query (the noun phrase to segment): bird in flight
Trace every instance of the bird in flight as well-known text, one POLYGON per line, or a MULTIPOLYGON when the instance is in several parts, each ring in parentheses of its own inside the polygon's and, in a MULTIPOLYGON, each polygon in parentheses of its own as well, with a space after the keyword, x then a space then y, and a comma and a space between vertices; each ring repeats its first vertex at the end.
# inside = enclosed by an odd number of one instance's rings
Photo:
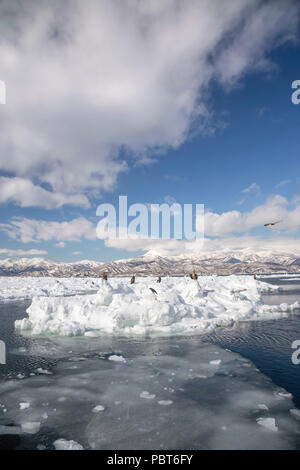
POLYGON ((264 224, 265 227, 270 226, 274 226, 282 221, 275 221, 277 222, 272 222, 264 224))

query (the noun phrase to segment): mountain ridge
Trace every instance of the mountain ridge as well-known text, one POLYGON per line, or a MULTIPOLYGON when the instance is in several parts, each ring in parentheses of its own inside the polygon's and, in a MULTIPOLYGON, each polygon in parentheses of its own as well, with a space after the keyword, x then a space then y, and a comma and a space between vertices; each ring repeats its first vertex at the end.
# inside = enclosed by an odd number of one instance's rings
POLYGON ((265 252, 259 254, 247 251, 233 252, 218 252, 189 256, 181 255, 177 257, 171 256, 146 255, 136 258, 122 259, 109 262, 105 262, 90 260, 83 260, 76 262, 58 262, 42 258, 9 258, 0 260, 0 276, 21 276, 80 277, 98 277, 105 271, 110 276, 129 276, 134 274, 142 276, 153 275, 170 275, 177 276, 189 274, 194 268, 198 274, 220 274, 224 275, 235 274, 264 274, 287 273, 300 273, 300 255, 296 254, 276 253, 265 252))

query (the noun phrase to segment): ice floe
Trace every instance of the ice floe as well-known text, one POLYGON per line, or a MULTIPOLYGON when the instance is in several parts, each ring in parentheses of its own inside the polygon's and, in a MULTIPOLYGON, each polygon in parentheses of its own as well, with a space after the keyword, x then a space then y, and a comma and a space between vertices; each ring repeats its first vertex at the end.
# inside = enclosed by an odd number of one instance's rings
POLYGON ((140 393, 140 397, 146 399, 150 399, 150 400, 155 398, 156 395, 154 394, 152 394, 147 391, 144 391, 140 393))
POLYGON ((84 450, 83 446, 76 442, 77 441, 71 440, 70 441, 63 439, 59 439, 55 441, 54 442, 53 444, 56 450, 84 450))
POLYGON ((295 417, 296 419, 300 420, 300 410, 298 409, 291 409, 290 411, 291 415, 295 417))
POLYGON ((98 280, 99 289, 95 294, 91 294, 59 297, 55 296, 34 297, 30 306, 27 310, 28 317, 14 323, 19 330, 27 330, 33 334, 38 335, 79 336, 79 335, 96 336, 103 333, 121 336, 163 336, 188 334, 190 335, 210 331, 217 327, 231 325, 236 321, 274 318, 286 316, 300 307, 298 302, 292 304, 264 305, 261 294, 278 288, 252 278, 254 277, 233 275, 228 277, 216 276, 204 276, 195 281, 188 278, 164 278, 162 282, 155 286, 158 295, 153 295, 149 288, 155 283, 153 278, 140 278, 131 286, 127 278, 109 280, 109 282, 98 280))
POLYGON ((271 431, 276 432, 278 431, 278 427, 277 427, 275 419, 271 417, 263 418, 264 417, 260 417, 256 420, 259 425, 271 431))
POLYGON ((108 358, 108 360, 116 362, 126 363, 126 359, 123 356, 119 355, 110 355, 108 358))
POLYGON ((94 407, 92 411, 95 413, 101 412, 105 410, 105 407, 101 405, 98 405, 94 407))
POLYGON ((20 404, 19 402, 19 406, 21 410, 24 410, 30 407, 30 403, 25 402, 21 402, 20 404))
MULTIPOLYGON (((296 409, 290 397, 278 400, 278 393, 286 392, 273 384, 248 361, 249 367, 244 367, 245 362, 240 356, 221 349, 217 346, 202 344, 199 338, 172 338, 168 340, 157 339, 135 346, 135 353, 131 352, 131 359, 124 367, 95 355, 86 361, 79 362, 75 372, 69 360, 60 360, 52 376, 40 375, 25 378, 21 381, 11 380, 3 382, 1 389, 1 401, 8 411, 1 419, 3 424, 0 428, 0 434, 14 434, 27 441, 31 439, 35 446, 42 443, 46 448, 67 449, 163 449, 178 448, 201 449, 291 449, 299 446, 296 437, 300 431, 300 422, 291 410, 296 409), (219 352, 222 362, 218 368, 209 363, 216 357, 215 352, 219 352), (31 403, 29 408, 20 411, 18 403, 31 403), (168 380, 171 376, 173 380, 171 391, 168 380), (180 349, 171 348, 173 344, 178 344, 180 349), (206 380, 200 379, 199 375, 206 375, 206 380), (67 397, 66 401, 60 402, 60 397, 67 397), (265 404, 264 410, 260 408, 258 404, 265 404), (46 413, 48 417, 45 421, 42 416, 46 413), (97 407, 104 407, 103 412, 97 407)), ((123 352, 124 356, 128 357, 131 344, 123 352)))
POLYGON ((39 432, 40 428, 40 422, 26 422, 21 424, 21 428, 24 433, 33 434, 35 434, 39 432))

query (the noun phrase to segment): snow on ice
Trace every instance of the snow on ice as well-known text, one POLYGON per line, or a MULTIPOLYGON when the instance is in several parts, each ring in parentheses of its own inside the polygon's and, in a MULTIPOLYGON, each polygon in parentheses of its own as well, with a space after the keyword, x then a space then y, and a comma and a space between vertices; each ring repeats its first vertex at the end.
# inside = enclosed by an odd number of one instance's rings
MULTIPOLYGON (((155 278, 140 278, 134 285, 129 285, 129 278, 115 278, 108 281, 97 280, 98 291, 90 295, 89 290, 92 281, 74 279, 74 286, 70 280, 64 279, 55 292, 48 287, 49 295, 34 297, 27 311, 29 317, 15 322, 15 326, 21 330, 26 330, 36 335, 78 336, 83 335, 92 337, 102 333, 123 336, 172 336, 186 334, 191 335, 210 331, 217 327, 231 325, 238 320, 251 320, 277 318, 287 315, 300 307, 298 302, 292 305, 285 304, 269 306, 263 304, 262 293, 278 289, 278 287, 253 279, 253 276, 201 276, 197 282, 187 278, 164 278, 160 284, 155 284, 155 278), (86 294, 67 296, 71 292, 82 289, 86 284, 86 294), (151 293, 150 286, 155 286, 158 295, 151 293), (67 286, 63 296, 59 296, 63 289, 61 285, 67 286)), ((29 292, 33 289, 30 279, 24 277, 22 281, 24 291, 26 285, 29 292)))

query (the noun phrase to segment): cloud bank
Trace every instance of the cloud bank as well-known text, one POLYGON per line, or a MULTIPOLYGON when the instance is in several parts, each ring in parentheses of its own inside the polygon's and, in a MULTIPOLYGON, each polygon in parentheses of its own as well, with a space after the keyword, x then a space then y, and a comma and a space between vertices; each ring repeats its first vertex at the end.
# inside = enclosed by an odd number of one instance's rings
POLYGON ((31 219, 19 217, 13 217, 8 224, 0 224, 0 230, 6 233, 10 238, 24 243, 55 240, 59 242, 59 247, 63 247, 62 243, 66 241, 78 241, 82 239, 92 240, 96 240, 96 229, 93 223, 84 217, 79 217, 69 221, 58 222, 54 221, 47 221, 31 219))
MULTIPOLYGON (((188 242, 180 240, 166 240, 135 237, 134 239, 108 239, 104 242, 106 247, 130 251, 143 251, 163 255, 176 255, 210 251, 229 250, 251 248, 259 251, 268 249, 283 252, 299 252, 299 239, 294 238, 294 234, 300 227, 300 205, 295 205, 295 198, 290 201, 280 195, 275 195, 259 206, 248 212, 231 211, 218 214, 210 211, 205 214, 204 228, 205 235, 204 246, 200 241, 188 242), (250 230, 262 228, 269 237, 252 235, 250 230), (278 221, 281 223, 271 228, 265 228, 264 223, 278 221)), ((65 247, 65 241, 96 240, 96 227, 93 222, 82 216, 68 221, 58 222, 15 217, 5 224, 0 224, 0 231, 4 232, 12 239, 25 243, 47 241, 55 241, 58 247, 65 247)))
POLYGON ((0 256, 4 255, 7 256, 11 257, 28 256, 33 256, 46 255, 47 253, 47 251, 43 250, 38 250, 34 249, 28 250, 16 249, 18 250, 8 249, 0 249, 0 256))

